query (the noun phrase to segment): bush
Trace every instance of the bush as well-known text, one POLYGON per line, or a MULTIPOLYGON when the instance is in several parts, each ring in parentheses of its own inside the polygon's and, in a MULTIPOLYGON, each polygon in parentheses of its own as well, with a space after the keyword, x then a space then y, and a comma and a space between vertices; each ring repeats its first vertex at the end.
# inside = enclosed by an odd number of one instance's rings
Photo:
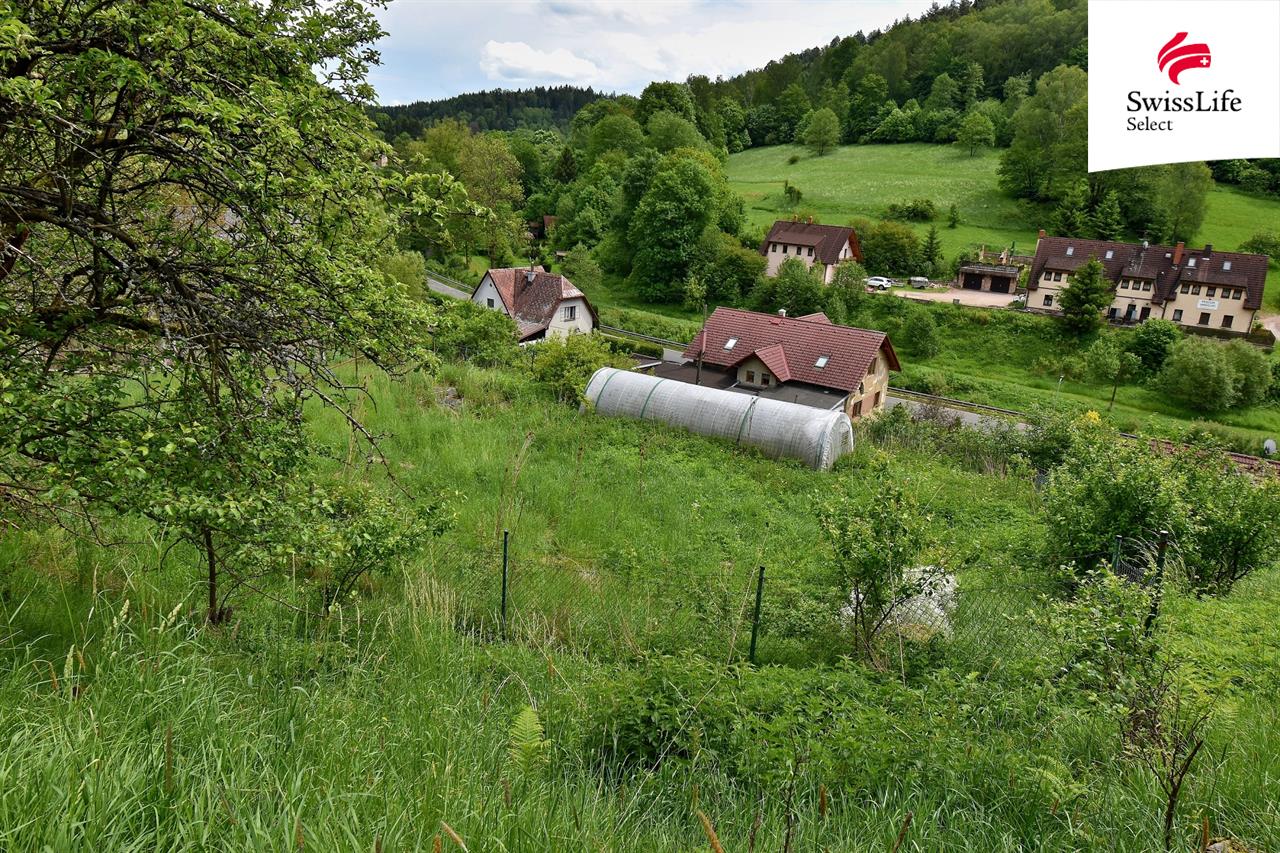
POLYGON ((1149 375, 1157 374, 1162 368, 1172 349, 1183 336, 1180 327, 1171 321, 1160 319, 1152 319, 1138 325, 1125 349, 1138 357, 1145 372, 1149 375))
POLYGON ((485 366, 499 366, 512 364, 518 349, 516 327, 511 318, 501 312, 480 307, 469 302, 448 299, 441 301, 440 316, 432 340, 434 351, 443 358, 468 361, 485 366))
POLYGON ((1272 231, 1264 231, 1255 234, 1239 246, 1241 252, 1262 254, 1267 255, 1272 263, 1280 264, 1280 234, 1272 231))
POLYGON ((935 218, 937 214, 936 206, 931 200, 918 198, 904 203, 891 203, 886 209, 886 219, 922 222, 926 222, 935 218))
POLYGON ((1265 398, 1272 382, 1271 368, 1264 353, 1246 342, 1237 340, 1226 344, 1199 337, 1189 337, 1174 345, 1159 377, 1158 384, 1171 398, 1193 410, 1211 412, 1255 404, 1265 398))
POLYGON ((582 403, 587 383, 594 372, 603 366, 627 367, 627 359, 614 352, 605 338, 598 334, 583 335, 549 338, 535 345, 532 371, 535 380, 549 389, 558 401, 569 403, 582 403))
POLYGON ((929 358, 938 354, 942 350, 942 345, 937 324, 931 314, 921 311, 912 314, 907 320, 903 327, 902 336, 907 349, 913 355, 924 358, 929 358))

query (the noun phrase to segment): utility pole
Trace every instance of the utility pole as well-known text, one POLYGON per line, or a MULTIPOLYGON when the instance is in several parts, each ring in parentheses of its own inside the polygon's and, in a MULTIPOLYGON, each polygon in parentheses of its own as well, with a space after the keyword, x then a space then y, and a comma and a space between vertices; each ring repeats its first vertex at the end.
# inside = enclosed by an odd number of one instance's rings
POLYGON ((702 305, 703 326, 700 335, 700 344, 696 367, 695 385, 700 385, 703 360, 703 356, 705 352, 705 346, 707 315, 707 310, 705 298, 703 298, 702 305))

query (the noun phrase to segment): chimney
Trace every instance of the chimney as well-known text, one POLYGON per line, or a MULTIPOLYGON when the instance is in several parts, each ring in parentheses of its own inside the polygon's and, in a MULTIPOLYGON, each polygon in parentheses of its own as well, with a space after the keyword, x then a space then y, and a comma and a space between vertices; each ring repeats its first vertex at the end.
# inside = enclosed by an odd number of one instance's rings
POLYGON ((806 219, 806 224, 812 225, 813 223, 813 217, 809 215, 806 219))
POLYGON ((525 274, 526 286, 531 285, 534 281, 536 275, 535 270, 531 267, 525 274))
POLYGON ((1184 241, 1179 241, 1175 247, 1172 258, 1172 262, 1174 266, 1178 266, 1181 262, 1185 246, 1184 241))
POLYGON ((1210 257, 1212 253, 1212 244, 1206 244, 1204 248, 1203 253, 1206 259, 1210 257))
POLYGON ((1042 239, 1046 237, 1046 231, 1043 229, 1039 229, 1038 236, 1039 239, 1042 239))
POLYGON ((787 312, 785 308, 777 310, 778 317, 787 317, 787 312))

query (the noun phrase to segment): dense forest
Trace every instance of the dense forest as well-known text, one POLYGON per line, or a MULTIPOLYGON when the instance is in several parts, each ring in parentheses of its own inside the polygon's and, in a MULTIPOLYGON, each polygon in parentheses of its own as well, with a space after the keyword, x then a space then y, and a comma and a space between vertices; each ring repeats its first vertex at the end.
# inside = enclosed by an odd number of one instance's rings
POLYGON ((381 133, 389 140, 403 134, 413 137, 418 136, 429 126, 445 118, 460 120, 476 131, 527 129, 567 129, 569 122, 579 109, 604 95, 589 88, 566 85, 513 90, 497 89, 459 95, 445 99, 371 108, 370 112, 381 133))

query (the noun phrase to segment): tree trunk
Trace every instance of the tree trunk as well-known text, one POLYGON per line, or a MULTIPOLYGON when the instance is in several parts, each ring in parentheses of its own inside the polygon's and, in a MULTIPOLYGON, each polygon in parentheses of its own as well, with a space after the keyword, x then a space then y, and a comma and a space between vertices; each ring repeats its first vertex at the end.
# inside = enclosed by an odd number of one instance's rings
POLYGON ((217 569, 216 554, 214 550, 211 530, 207 526, 202 529, 202 535, 207 565, 207 591, 208 595, 207 612, 207 622, 212 625, 218 624, 221 617, 218 605, 217 582, 217 569))

